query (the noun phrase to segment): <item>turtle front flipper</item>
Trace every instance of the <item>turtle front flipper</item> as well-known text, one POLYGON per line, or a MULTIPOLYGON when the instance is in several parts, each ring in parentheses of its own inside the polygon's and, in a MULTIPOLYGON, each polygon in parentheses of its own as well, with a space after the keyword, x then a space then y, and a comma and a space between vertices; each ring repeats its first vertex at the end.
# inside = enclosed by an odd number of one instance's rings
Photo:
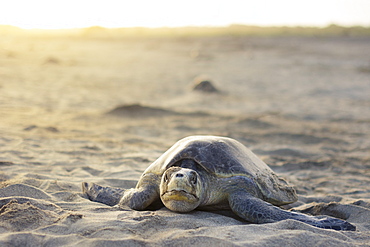
POLYGON ((126 205, 132 209, 137 210, 143 210, 147 208, 152 204, 160 200, 159 193, 159 188, 160 178, 158 175, 150 173, 144 173, 138 182, 136 188, 132 189, 126 190, 122 198, 119 203, 119 207, 122 208, 126 205))
POLYGON ((251 195, 247 193, 243 190, 244 191, 235 191, 229 195, 229 204, 233 212, 242 218, 250 222, 255 223, 270 223, 288 219, 292 219, 296 220, 321 228, 337 230, 342 230, 355 231, 356 227, 348 222, 343 220, 325 216, 320 216, 318 217, 305 215, 305 214, 288 211, 280 208, 262 200, 251 195))
POLYGON ((123 195, 125 191, 124 189, 109 187, 105 187, 92 183, 83 182, 82 185, 82 190, 85 195, 92 201, 98 202, 111 206, 118 204, 123 195))

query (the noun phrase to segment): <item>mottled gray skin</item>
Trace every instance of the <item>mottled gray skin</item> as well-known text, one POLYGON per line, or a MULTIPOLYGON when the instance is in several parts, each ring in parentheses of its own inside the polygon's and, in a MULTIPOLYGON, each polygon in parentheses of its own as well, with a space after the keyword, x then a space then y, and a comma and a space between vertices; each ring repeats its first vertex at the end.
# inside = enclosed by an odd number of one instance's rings
POLYGON ((260 159, 242 144, 231 138, 211 136, 193 136, 181 139, 145 170, 136 187, 126 191, 118 188, 104 187, 95 184, 83 183, 82 188, 89 199, 109 205, 128 206, 135 210, 145 210, 151 205, 160 201, 170 210, 178 212, 188 212, 196 208, 213 210, 222 209, 230 209, 238 216, 250 222, 257 223, 270 223, 288 219, 294 219, 317 227, 338 230, 353 230, 357 228, 346 221, 326 216, 316 217, 284 210, 277 206, 294 202, 298 199, 295 191, 286 181, 279 177, 260 159))

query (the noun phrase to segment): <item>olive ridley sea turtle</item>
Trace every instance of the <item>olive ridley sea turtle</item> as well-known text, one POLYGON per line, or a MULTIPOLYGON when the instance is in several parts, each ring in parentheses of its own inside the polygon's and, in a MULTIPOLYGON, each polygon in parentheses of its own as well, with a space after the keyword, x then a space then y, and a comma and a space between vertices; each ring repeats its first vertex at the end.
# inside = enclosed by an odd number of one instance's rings
POLYGON ((256 223, 270 223, 287 219, 294 219, 321 228, 340 230, 356 230, 355 226, 344 220, 326 216, 311 216, 304 214, 285 210, 277 206, 294 203, 297 199, 296 191, 283 179, 279 177, 260 159, 251 151, 239 142, 231 138, 212 136, 191 136, 181 140, 176 143, 145 170, 135 188, 127 190, 109 187, 103 187, 97 184, 84 182, 82 186, 83 191, 90 200, 103 203, 111 206, 116 205, 122 208, 126 205, 135 210, 145 210, 151 205, 161 201, 168 209, 177 212, 188 212, 197 208, 206 210, 231 209, 235 214, 249 222, 256 223))

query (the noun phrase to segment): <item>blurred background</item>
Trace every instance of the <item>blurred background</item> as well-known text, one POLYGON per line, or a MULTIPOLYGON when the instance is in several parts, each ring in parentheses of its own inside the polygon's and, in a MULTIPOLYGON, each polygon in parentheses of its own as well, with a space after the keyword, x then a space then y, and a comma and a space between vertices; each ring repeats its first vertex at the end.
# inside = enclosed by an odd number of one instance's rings
POLYGON ((148 1, 144 0, 132 1, 108 0, 104 1, 84 0, 75 1, 71 0, 59 1, 35 0, 30 1, 16 0, 12 1, 1 1, 0 18, 0 25, 11 25, 29 29, 35 28, 42 29, 81 28, 93 26, 101 26, 109 28, 126 27, 172 27, 195 26, 227 26, 233 24, 268 26, 316 26, 321 27, 333 24, 344 26, 370 26, 370 3, 366 0, 317 0, 305 1, 283 0, 278 1, 270 0, 259 1, 253 0, 218 0, 214 1, 208 0, 199 1, 191 0, 185 2, 166 0, 148 1))

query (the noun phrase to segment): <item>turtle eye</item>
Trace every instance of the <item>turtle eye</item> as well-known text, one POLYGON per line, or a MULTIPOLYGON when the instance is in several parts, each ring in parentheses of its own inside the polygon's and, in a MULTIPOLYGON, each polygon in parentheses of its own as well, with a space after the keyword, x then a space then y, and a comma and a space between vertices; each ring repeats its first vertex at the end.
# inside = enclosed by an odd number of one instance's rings
POLYGON ((167 182, 168 180, 168 174, 166 172, 164 175, 164 182, 167 182))
POLYGON ((196 172, 191 172, 190 177, 190 182, 195 185, 197 182, 197 177, 195 173, 196 172))

